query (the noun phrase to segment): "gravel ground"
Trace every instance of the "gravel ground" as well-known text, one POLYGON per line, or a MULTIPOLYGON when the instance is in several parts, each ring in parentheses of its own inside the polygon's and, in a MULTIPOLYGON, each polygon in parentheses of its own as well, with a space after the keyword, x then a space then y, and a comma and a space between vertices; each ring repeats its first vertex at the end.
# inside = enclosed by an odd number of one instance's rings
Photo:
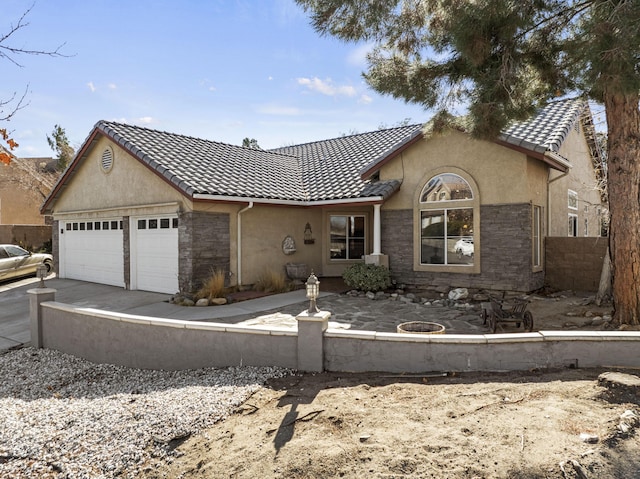
POLYGON ((268 379, 288 375, 289 371, 278 368, 237 367, 221 369, 211 368, 176 372, 141 370, 93 363, 52 350, 26 348, 0 354, 0 477, 23 478, 92 478, 134 477, 141 471, 147 472, 171 462, 180 454, 175 448, 190 436, 224 419, 252 394, 268 379))

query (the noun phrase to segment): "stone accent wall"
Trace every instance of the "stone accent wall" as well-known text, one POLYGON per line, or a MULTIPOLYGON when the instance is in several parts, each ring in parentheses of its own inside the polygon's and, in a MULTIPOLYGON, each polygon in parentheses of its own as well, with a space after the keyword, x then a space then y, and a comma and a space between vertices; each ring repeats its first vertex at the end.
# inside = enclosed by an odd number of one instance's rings
POLYGON ((179 219, 179 284, 181 292, 193 292, 202 286, 203 281, 209 277, 212 270, 216 269, 228 272, 230 268, 230 219, 227 213, 188 212, 180 214, 179 219))
POLYGON ((392 277, 399 282, 418 288, 430 288, 445 291, 451 288, 461 287, 498 290, 531 291, 543 286, 544 272, 533 273, 531 263, 531 204, 492 205, 480 206, 481 264, 481 274, 420 272, 413 270, 413 210, 394 210, 382 212, 382 233, 381 244, 383 253, 389 255, 389 263, 392 277))
POLYGON ((545 265, 546 273, 545 284, 552 288, 560 290, 589 291, 594 292, 598 290, 600 277, 605 256, 607 252, 608 238, 602 237, 597 238, 591 237, 547 237, 545 245, 545 265))

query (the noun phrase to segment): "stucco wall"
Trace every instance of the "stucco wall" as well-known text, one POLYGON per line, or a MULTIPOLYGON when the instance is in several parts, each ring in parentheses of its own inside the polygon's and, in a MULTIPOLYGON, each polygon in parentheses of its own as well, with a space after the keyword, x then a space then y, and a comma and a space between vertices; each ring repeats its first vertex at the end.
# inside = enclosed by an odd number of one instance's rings
POLYGON ((414 208, 416 190, 421 190, 437 169, 453 167, 463 170, 477 183, 478 190, 473 193, 479 196, 481 204, 519 203, 532 201, 532 191, 538 192, 537 200, 542 201, 547 191, 540 191, 539 183, 545 179, 545 169, 531 167, 526 155, 490 142, 473 139, 468 135, 454 130, 417 143, 382 168, 380 172, 380 179, 402 179, 402 189, 383 205, 384 210, 414 208))
MULTIPOLYGON (((104 137, 100 137, 94 146, 75 168, 73 179, 57 198, 54 207, 54 216, 67 212, 102 210, 113 208, 126 208, 174 202, 182 203, 182 209, 189 208, 189 204, 184 204, 184 198, 181 193, 160 177, 135 159, 120 147, 104 137), (102 172, 101 161, 103 151, 110 146, 113 151, 113 168, 107 173, 102 172)), ((152 210, 141 214, 153 214, 152 210)), ((126 211, 122 215, 130 213, 126 211)))
POLYGON ((374 371, 401 373, 419 373, 427 371, 482 371, 569 367, 639 367, 640 360, 637 354, 640 332, 608 332, 544 331, 528 333, 476 335, 432 335, 381 333, 369 331, 326 330, 322 327, 300 327, 299 331, 274 328, 258 328, 210 323, 157 319, 75 307, 46 299, 54 296, 55 290, 30 290, 31 334, 34 346, 54 349, 99 363, 109 363, 136 368, 174 370, 244 365, 263 366, 277 366, 303 370, 321 370, 349 372, 374 371))
POLYGON ((558 172, 552 172, 551 176, 549 209, 552 213, 549 222, 549 236, 568 236, 568 213, 578 215, 577 226, 577 236, 582 237, 586 236, 595 237, 600 235, 600 217, 598 213, 601 202, 599 192, 596 188, 596 179, 594 170, 592 166, 589 148, 580 128, 578 131, 572 128, 558 153, 571 161, 572 167, 568 175, 563 176, 558 172), (568 190, 574 190, 578 195, 578 204, 577 210, 569 210, 568 205, 568 190), (585 236, 585 218, 588 222, 588 230, 585 236))

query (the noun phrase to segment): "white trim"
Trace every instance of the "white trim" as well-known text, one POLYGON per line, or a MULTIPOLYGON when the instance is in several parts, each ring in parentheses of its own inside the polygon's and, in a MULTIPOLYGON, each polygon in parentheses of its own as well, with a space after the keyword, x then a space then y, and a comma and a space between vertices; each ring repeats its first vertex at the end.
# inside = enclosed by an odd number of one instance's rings
MULTIPOLYGON (((179 202, 171 202, 169 203, 163 203, 128 206, 111 207, 107 208, 97 209, 79 210, 64 212, 54 212, 53 215, 55 219, 63 219, 70 216, 74 216, 92 213, 100 213, 130 210, 138 210, 148 208, 153 208, 176 207, 176 211, 167 212, 167 214, 172 213, 179 213, 179 202)), ((161 215, 164 213, 156 213, 161 215)))

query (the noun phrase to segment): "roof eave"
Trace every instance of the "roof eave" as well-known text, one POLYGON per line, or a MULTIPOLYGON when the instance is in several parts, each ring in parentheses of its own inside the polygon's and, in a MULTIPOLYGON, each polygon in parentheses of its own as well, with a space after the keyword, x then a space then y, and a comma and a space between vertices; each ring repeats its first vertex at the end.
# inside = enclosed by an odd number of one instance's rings
POLYGON ((233 203, 246 203, 251 202, 255 204, 259 204, 279 206, 306 207, 319 206, 333 206, 345 204, 365 204, 380 203, 385 200, 385 196, 374 196, 350 198, 340 198, 325 200, 294 200, 274 199, 220 195, 216 195, 196 193, 192 196, 194 201, 233 203))
POLYGON ((386 152, 376 159, 371 162, 359 171, 360 177, 363 181, 368 179, 379 169, 422 138, 423 134, 422 127, 413 133, 406 139, 390 151, 386 152))
POLYGON ((524 141, 509 141, 505 140, 506 136, 501 136, 500 138, 494 141, 498 144, 537 159, 549 165, 552 168, 564 172, 568 171, 572 166, 570 162, 560 155, 539 145, 524 141))

